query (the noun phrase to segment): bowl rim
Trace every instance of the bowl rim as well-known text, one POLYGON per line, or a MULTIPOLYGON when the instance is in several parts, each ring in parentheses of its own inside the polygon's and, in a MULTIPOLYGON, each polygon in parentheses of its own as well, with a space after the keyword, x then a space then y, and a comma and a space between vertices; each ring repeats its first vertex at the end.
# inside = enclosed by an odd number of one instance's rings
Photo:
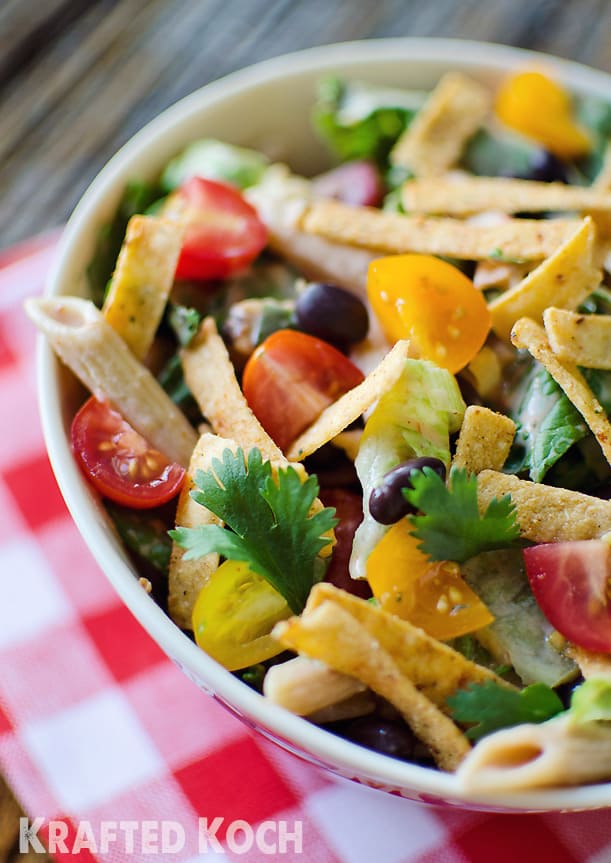
MULTIPOLYGON (((200 650, 145 593, 125 561, 118 557, 111 543, 110 532, 72 456, 62 417, 59 365, 43 336, 37 338, 37 376, 39 407, 48 454, 61 491, 73 519, 94 558, 133 615, 170 658, 199 686, 259 731, 283 747, 324 766, 332 765, 341 775, 419 799, 461 807, 513 812, 574 811, 611 806, 611 783, 524 792, 473 793, 458 789, 454 776, 394 759, 339 738, 270 702, 244 684, 200 650)), ((573 91, 592 93, 608 98, 610 74, 538 52, 471 40, 421 37, 402 37, 335 43, 286 54, 248 66, 212 82, 176 102, 144 126, 105 165, 82 196, 64 229, 44 291, 48 296, 68 292, 65 283, 71 261, 103 196, 160 136, 167 135, 194 112, 203 111, 242 90, 271 83, 280 76, 289 77, 331 67, 340 72, 358 62, 365 68, 355 76, 367 80, 367 63, 410 61, 417 65, 427 61, 451 68, 504 72, 520 66, 544 64, 570 85, 573 91)))

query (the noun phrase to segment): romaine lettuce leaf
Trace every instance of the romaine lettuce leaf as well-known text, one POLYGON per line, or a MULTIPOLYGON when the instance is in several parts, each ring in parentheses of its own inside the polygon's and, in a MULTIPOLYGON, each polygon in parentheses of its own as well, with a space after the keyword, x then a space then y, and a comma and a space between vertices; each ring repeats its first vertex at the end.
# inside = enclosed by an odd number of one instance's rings
POLYGON ((574 444, 588 435, 588 428, 581 415, 546 370, 541 366, 535 365, 524 385, 523 396, 519 405, 512 415, 517 427, 513 450, 505 470, 514 474, 528 470, 531 480, 540 483, 547 472, 569 449, 574 444))
POLYGON ((389 528, 374 521, 369 512, 368 503, 371 492, 380 482, 386 473, 408 458, 426 456, 437 457, 448 466, 450 461, 449 434, 460 428, 465 409, 465 405, 454 377, 448 372, 425 360, 406 359, 403 374, 394 386, 383 396, 367 421, 355 463, 356 470, 363 488, 364 518, 355 535, 350 567, 353 577, 361 578, 365 576, 367 557, 389 528))
POLYGON ((171 191, 193 176, 197 176, 229 183, 242 190, 259 182, 269 163, 265 155, 257 151, 232 145, 213 139, 202 139, 192 143, 181 153, 169 162, 161 176, 161 185, 164 190, 171 191))
POLYGON ((426 99, 427 94, 423 92, 385 88, 358 82, 347 82, 333 76, 325 78, 319 83, 316 103, 313 112, 313 124, 320 137, 342 161, 357 159, 373 159, 382 163, 395 142, 409 124, 426 99))

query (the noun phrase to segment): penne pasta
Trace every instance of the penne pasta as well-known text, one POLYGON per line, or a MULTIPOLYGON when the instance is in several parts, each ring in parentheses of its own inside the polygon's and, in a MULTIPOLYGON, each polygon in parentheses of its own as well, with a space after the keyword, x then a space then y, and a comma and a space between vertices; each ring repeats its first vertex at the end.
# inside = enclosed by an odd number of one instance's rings
POLYGON ((61 360, 97 398, 109 400, 127 421, 156 449, 183 466, 187 466, 197 440, 197 434, 184 415, 171 400, 151 373, 134 355, 120 336, 91 301, 73 297, 56 297, 52 298, 31 298, 25 303, 26 312, 38 328, 42 331, 61 360))

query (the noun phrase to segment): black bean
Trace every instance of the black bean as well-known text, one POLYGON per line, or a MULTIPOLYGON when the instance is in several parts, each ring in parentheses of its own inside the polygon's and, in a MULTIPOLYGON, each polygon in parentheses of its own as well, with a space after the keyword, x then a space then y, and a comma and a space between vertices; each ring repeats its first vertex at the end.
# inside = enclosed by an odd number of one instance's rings
POLYGON ((361 717, 346 724, 342 735, 358 744, 396 758, 408 760, 412 758, 416 742, 413 734, 407 725, 399 721, 389 721, 371 715, 371 717, 361 717))
POLYGON ((321 283, 311 283, 298 297, 295 310, 297 326, 305 332, 341 348, 360 341, 366 337, 369 327, 368 313, 362 301, 350 292, 332 285, 321 283))
POLYGON ((522 173, 505 175, 519 179, 523 179, 544 182, 558 182, 567 183, 569 182, 566 165, 556 156, 544 148, 539 148, 534 152, 527 169, 522 173))
POLYGON ((401 490, 412 487, 411 477, 414 472, 421 471, 425 466, 433 469, 444 480, 446 472, 444 464, 439 459, 430 457, 420 457, 407 460, 396 467, 384 476, 380 485, 372 491, 369 500, 369 511, 373 518, 380 523, 386 525, 393 524, 398 521, 404 516, 415 511, 411 504, 405 498, 401 490))

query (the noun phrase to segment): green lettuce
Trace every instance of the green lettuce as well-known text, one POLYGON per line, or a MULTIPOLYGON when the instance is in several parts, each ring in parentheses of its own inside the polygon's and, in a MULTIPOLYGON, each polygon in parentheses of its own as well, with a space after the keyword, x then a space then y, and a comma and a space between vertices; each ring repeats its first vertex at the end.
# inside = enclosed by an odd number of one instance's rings
POLYGON ((512 414, 517 427, 513 451, 505 470, 514 473, 528 471, 533 482, 541 482, 549 469, 577 442, 588 435, 588 428, 581 415, 546 370, 541 366, 535 365, 524 385, 523 396, 517 408, 512 414))
POLYGON ((169 192, 178 187, 185 181, 194 176, 225 182, 243 189, 258 183, 269 164, 266 156, 257 151, 236 146, 212 139, 202 139, 192 143, 181 153, 169 162, 164 171, 160 181, 163 189, 169 192))
POLYGON ((333 76, 322 79, 318 87, 317 98, 312 117, 314 126, 320 137, 340 160, 372 159, 380 163, 384 161, 393 145, 422 106, 427 96, 425 92, 386 88, 358 82, 347 82, 333 76))
POLYGON ((403 373, 395 385, 381 398, 366 424, 355 465, 358 476, 363 488, 364 518, 355 535, 350 567, 353 577, 365 577, 367 557, 389 528, 372 519, 368 509, 368 500, 373 489, 379 484, 386 473, 408 458, 425 456, 439 458, 447 467, 450 461, 449 434, 459 430, 464 415, 465 405, 454 377, 448 372, 425 360, 406 359, 403 373))

